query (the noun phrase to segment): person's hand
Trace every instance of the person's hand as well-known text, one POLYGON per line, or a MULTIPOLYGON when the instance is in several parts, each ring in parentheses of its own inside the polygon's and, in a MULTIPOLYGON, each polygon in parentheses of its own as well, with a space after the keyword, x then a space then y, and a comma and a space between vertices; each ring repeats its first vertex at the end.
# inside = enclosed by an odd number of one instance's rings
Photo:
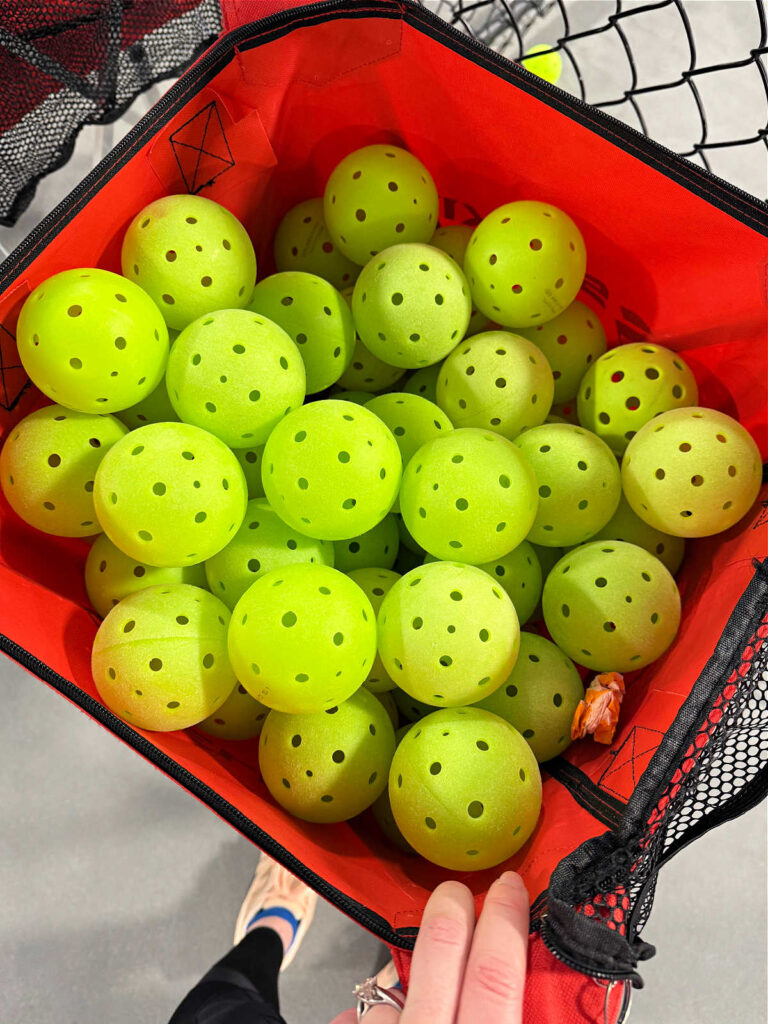
MULTIPOLYGON (((391 1007, 374 1007, 364 1017, 366 1024, 521 1024, 529 923, 528 895, 519 875, 508 871, 491 886, 476 925, 473 899, 469 889, 458 882, 444 882, 433 893, 426 906, 414 951, 406 1004, 401 1014, 391 1007)), ((331 1024, 356 1024, 355 1011, 346 1011, 331 1024)))

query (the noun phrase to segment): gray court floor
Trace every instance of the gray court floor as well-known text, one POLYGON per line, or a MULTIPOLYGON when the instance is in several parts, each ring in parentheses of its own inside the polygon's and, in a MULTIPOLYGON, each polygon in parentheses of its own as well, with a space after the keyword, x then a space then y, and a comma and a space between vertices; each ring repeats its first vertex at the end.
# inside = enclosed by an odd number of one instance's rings
MULTIPOLYGON (((0 656, 0 814, 0 1024, 163 1024, 189 987, 229 946, 235 916, 258 855, 256 849, 184 791, 43 684, 0 656)), ((764 805, 685 849, 661 876, 645 938, 658 946, 658 956, 642 966, 647 988, 635 995, 632 1024, 767 1024, 766 995, 766 810, 764 805)), ((283 980, 283 1013, 292 1024, 324 1024, 350 1003, 352 983, 366 976, 380 952, 376 941, 324 903, 297 960, 283 980)), ((116 127, 85 131, 66 170, 42 183, 36 201, 14 230, 0 230, 0 257, 10 250, 161 93, 157 88, 137 103, 116 127)), ((700 0, 690 3, 704 58, 755 46, 752 0, 700 0)), ((716 170, 761 195, 765 190, 765 168, 745 152, 722 156, 716 170)), ((645 45, 645 73, 661 72, 663 62, 685 59, 659 19, 645 45)), ((731 126, 750 104, 728 105, 738 93, 734 84, 712 97, 713 123, 731 126)), ((684 119, 675 106, 655 112, 654 135, 672 146, 684 119)), ((611 87, 620 67, 584 46, 581 65, 611 87)), ((579 25, 605 14, 598 0, 581 0, 568 6, 579 25)), ((528 41, 548 42, 552 29, 543 23, 528 41)))
MULTIPOLYGON (((235 917, 258 855, 254 847, 173 782, 34 677, 0 656, 0 724, 2 833, 0 837, 0 1021, 4 1024, 163 1024, 189 987, 229 947, 235 917)), ((642 966, 647 988, 636 994, 632 1024, 762 1024, 766 1023, 766 805, 715 831, 679 855, 660 877, 655 906, 644 936, 659 947, 658 956, 642 966)), ((324 903, 299 955, 282 982, 283 1012, 290 1024, 324 1024, 349 1004, 351 986, 368 974, 379 952, 377 941, 324 903)))

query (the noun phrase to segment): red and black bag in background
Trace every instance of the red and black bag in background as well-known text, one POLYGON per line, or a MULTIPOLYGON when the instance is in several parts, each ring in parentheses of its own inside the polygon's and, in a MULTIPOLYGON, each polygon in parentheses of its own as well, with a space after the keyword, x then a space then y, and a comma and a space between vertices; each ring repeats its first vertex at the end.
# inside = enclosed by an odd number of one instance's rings
MULTIPOLYGON (((383 140, 404 145, 427 164, 443 198, 443 222, 474 223, 497 205, 520 197, 557 203, 577 221, 588 247, 588 274, 580 297, 600 315, 612 342, 654 340, 682 353, 698 379, 702 401, 740 419, 766 454, 768 207, 523 70, 405 0, 329 0, 238 26, 232 19, 270 5, 245 2, 228 10, 230 29, 0 268, 0 325, 3 382, 0 436, 43 400, 25 384, 13 343, 16 316, 26 296, 46 276, 77 265, 118 270, 121 235, 139 207, 165 194, 189 190, 222 202, 244 221, 255 240, 261 275, 271 270, 271 239, 280 217, 297 201, 320 194, 333 164, 356 147, 383 140)), ((577 1024, 602 1019, 607 982, 638 982, 637 963, 653 950, 640 940, 660 865, 699 834, 755 805, 766 793, 768 750, 768 488, 750 514, 729 532, 692 543, 679 579, 684 616, 677 641, 662 659, 630 677, 619 730, 610 748, 579 742, 544 768, 544 810, 532 839, 508 864, 522 873, 533 899, 526 1024, 577 1024)), ((335 826, 311 825, 291 818, 271 801, 257 770, 257 743, 226 743, 194 732, 146 733, 126 725, 100 704, 90 674, 90 647, 99 622, 89 607, 82 581, 87 542, 50 537, 29 529, 0 501, 0 648, 114 732, 355 920, 392 946, 404 980, 424 901, 447 872, 390 847, 367 817, 335 826)), ((463 877, 480 899, 500 868, 463 877)), ((616 985, 607 1011, 614 1020, 627 986, 616 985)))

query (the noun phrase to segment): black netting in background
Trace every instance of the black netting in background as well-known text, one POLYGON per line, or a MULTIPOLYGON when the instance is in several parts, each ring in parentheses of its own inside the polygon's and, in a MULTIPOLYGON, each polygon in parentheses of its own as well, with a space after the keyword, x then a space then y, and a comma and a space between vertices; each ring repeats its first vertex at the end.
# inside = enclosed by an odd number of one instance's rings
POLYGON ((69 160, 79 130, 86 124, 106 124, 118 118, 139 93, 158 80, 177 75, 213 41, 220 29, 221 15, 218 0, 42 0, 36 3, 2 2, 0 10, 0 224, 11 226, 31 201, 38 179, 69 160))
POLYGON ((520 60, 533 44, 545 45, 560 53, 564 66, 557 85, 763 200, 768 194, 768 22, 765 0, 517 0, 420 0, 428 9, 513 60, 520 60))

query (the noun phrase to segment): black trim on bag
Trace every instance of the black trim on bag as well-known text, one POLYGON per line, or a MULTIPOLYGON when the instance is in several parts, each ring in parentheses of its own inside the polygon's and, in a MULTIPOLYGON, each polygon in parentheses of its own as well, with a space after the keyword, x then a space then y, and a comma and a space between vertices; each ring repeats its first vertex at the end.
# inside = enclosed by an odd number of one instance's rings
MULTIPOLYGON (((179 80, 73 191, 54 209, 0 265, 0 290, 4 291, 33 262, 59 230, 74 219, 90 199, 172 119, 199 91, 236 57, 236 49, 255 48, 300 28, 327 21, 372 18, 399 20, 566 115, 757 232, 768 236, 768 205, 671 152, 621 122, 558 89, 451 26, 411 0, 326 0, 311 6, 284 11, 226 34, 179 80)), ((0 650, 72 701, 201 800, 245 836, 357 922, 393 947, 412 950, 416 928, 393 929, 385 920, 321 879, 241 812, 69 680, 65 679, 14 641, 0 633, 0 650)), ((548 909, 541 928, 547 948, 559 959, 577 971, 610 980, 635 976, 635 972, 575 961, 568 955, 568 931, 559 930, 557 874, 579 856, 617 835, 612 833, 587 841, 556 867, 548 890, 535 901, 548 909)), ((599 797, 573 774, 577 769, 555 765, 555 770, 585 799, 608 815, 618 814, 620 801, 597 789, 599 797)), ((752 591, 754 579, 736 606, 709 662, 685 704, 707 691, 710 698, 719 677, 709 680, 709 687, 699 687, 724 644, 735 642, 728 630, 744 612, 746 596, 752 591)), ((723 821, 744 811, 737 798, 717 810, 723 821)), ((762 792, 768 787, 768 772, 761 772, 762 792)), ((701 719, 710 711, 709 703, 700 706, 701 719)), ((761 787, 751 785, 750 800, 761 787)), ((739 660, 741 649, 730 660, 739 660)), ((624 966, 628 954, 622 950, 624 966)))
POLYGON ((618 829, 627 806, 625 802, 606 792, 595 783, 580 769, 573 765, 562 756, 557 756, 542 766, 553 778, 565 787, 577 803, 585 809, 602 824, 613 830, 618 829))

